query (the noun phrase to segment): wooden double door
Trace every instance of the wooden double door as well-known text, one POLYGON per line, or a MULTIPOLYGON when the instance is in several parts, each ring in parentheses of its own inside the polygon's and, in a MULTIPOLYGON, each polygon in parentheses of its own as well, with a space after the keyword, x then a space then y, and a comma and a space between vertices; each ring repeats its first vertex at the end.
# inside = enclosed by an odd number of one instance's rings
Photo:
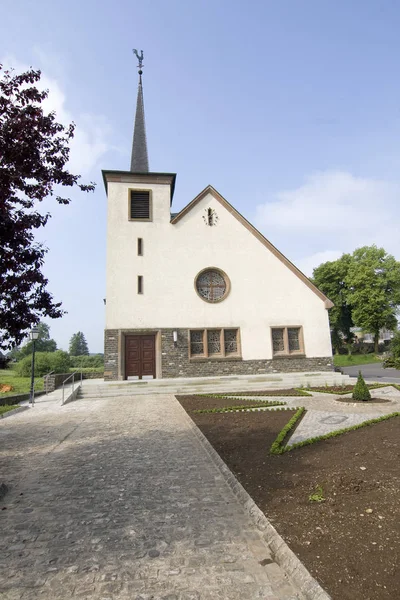
POLYGON ((155 334, 149 334, 147 335, 125 335, 125 378, 134 377, 141 379, 144 377, 151 377, 155 378, 155 334))

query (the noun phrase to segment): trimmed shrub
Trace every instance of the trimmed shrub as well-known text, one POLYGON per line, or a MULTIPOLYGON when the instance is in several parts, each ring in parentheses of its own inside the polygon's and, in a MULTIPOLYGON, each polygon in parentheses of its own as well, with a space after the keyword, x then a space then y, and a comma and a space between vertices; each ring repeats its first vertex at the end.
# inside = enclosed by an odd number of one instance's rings
POLYGON ((371 399, 371 395, 366 383, 362 376, 361 371, 359 371, 358 379, 353 391, 352 398, 358 401, 367 401, 371 399))
MULTIPOLYGON (((59 373, 65 373, 69 371, 70 363, 70 359, 69 354, 61 350, 53 352, 39 352, 35 353, 35 376, 38 377, 42 376, 52 371, 59 373)), ((31 377, 31 356, 27 356, 17 363, 15 370, 20 377, 31 377)))

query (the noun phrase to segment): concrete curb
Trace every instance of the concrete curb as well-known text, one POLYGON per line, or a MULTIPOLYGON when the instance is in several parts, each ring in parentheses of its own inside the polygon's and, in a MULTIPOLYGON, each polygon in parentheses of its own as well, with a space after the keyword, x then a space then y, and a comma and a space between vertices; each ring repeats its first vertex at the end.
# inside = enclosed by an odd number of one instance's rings
POLYGON ((259 530, 263 532, 263 537, 268 545, 277 564, 284 570, 294 587, 302 593, 306 600, 333 600, 313 577, 295 554, 286 543, 233 474, 204 435, 182 407, 180 406, 188 421, 190 427, 214 464, 220 471, 227 484, 236 496, 259 530))
POLYGON ((18 413, 26 410, 31 407, 27 406, 20 406, 1 415, 0 416, 1 419, 4 419, 14 415, 18 413))

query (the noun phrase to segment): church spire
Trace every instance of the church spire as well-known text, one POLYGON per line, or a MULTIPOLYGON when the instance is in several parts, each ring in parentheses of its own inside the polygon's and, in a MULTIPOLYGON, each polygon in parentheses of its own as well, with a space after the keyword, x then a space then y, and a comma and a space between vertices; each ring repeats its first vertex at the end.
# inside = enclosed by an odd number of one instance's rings
POLYGON ((139 79, 135 120, 131 159, 131 172, 149 172, 149 168, 147 146, 145 124, 144 107, 142 81, 143 51, 139 54, 136 49, 132 51, 137 57, 139 62, 138 66, 139 79))

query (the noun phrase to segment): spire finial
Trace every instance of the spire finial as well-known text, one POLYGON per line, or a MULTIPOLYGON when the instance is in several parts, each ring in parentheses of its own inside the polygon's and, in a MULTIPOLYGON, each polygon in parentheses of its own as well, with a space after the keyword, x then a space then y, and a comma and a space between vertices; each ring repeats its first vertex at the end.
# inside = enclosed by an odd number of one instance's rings
POLYGON ((142 78, 143 56, 143 49, 139 53, 137 49, 134 49, 133 52, 138 59, 139 64, 138 65, 139 81, 134 129, 131 160, 131 172, 149 172, 147 145, 145 128, 144 107, 143 97, 142 78))
POLYGON ((143 54, 143 50, 140 51, 140 56, 137 49, 133 49, 133 53, 135 54, 138 59, 139 64, 138 65, 140 80, 141 81, 142 70, 143 64, 143 59, 144 55, 143 54))

